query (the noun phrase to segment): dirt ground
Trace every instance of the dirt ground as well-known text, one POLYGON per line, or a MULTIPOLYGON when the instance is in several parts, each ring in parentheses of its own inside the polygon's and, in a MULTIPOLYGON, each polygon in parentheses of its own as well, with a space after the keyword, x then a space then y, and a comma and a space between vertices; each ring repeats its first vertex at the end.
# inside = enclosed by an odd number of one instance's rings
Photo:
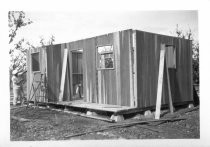
MULTIPOLYGON (((199 109, 190 112, 184 113, 180 113, 190 108, 183 108, 176 111, 177 118, 187 118, 184 120, 175 121, 171 122, 167 122, 160 124, 154 123, 149 125, 141 124, 131 126, 112 129, 99 132, 91 133, 79 136, 69 137, 71 135, 84 132, 98 129, 103 128, 109 125, 115 124, 117 123, 111 123, 94 119, 87 118, 63 112, 64 111, 57 111, 46 108, 45 109, 30 107, 26 109, 26 107, 20 108, 12 108, 10 112, 10 137, 11 141, 30 141, 53 140, 61 140, 80 139, 84 140, 113 139, 189 139, 200 139, 200 128, 199 109), (144 128, 144 126, 153 129, 144 128)), ((128 122, 135 119, 130 118, 124 122, 128 122)), ((169 116, 171 114, 167 113, 162 118, 169 116)))

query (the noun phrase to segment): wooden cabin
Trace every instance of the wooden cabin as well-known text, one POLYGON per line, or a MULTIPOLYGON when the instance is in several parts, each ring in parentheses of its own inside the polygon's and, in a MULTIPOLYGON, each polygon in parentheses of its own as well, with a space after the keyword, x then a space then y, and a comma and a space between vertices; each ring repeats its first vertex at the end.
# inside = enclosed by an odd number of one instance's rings
MULTIPOLYGON (((143 109, 155 107, 157 95, 161 44, 166 46, 167 68, 164 68, 164 75, 168 69, 171 91, 171 95, 174 105, 193 102, 192 73, 192 56, 191 41, 185 39, 130 29, 89 38, 62 44, 51 45, 39 48, 29 50, 27 53, 27 89, 28 99, 32 101, 36 100, 40 102, 60 104, 71 105, 77 107, 85 107, 91 109, 97 109, 116 112, 123 110, 143 109), (64 75, 63 92, 62 99, 58 99, 61 92, 62 73, 64 75), (66 63, 64 61, 64 53, 67 48, 67 58, 66 63), (63 69, 63 63, 66 64, 63 69)), ((167 105, 169 94, 166 76, 163 76, 162 95, 161 105, 167 105)))

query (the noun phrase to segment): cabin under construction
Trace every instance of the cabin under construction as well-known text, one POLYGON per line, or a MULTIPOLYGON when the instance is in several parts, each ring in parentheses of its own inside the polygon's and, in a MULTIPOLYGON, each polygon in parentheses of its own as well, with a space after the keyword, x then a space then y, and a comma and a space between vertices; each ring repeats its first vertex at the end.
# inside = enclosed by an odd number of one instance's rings
POLYGON ((27 52, 27 88, 28 100, 44 103, 69 106, 71 107, 84 108, 90 110, 104 111, 116 113, 128 113, 133 111, 137 111, 155 108, 157 104, 158 95, 161 97, 160 102, 161 106, 168 106, 169 102, 175 105, 190 103, 193 101, 192 60, 192 43, 190 40, 136 30, 129 29, 122 31, 107 34, 62 44, 51 45, 43 47, 32 49, 27 52))

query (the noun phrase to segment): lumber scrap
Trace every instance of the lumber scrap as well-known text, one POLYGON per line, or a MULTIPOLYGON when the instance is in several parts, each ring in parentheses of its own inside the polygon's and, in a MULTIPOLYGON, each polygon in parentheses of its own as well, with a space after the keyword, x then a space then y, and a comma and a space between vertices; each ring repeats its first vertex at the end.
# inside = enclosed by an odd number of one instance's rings
POLYGON ((21 106, 11 107, 10 110, 12 110, 17 109, 25 107, 27 107, 27 105, 19 105, 21 106))
POLYGON ((11 116, 12 119, 17 120, 22 122, 31 121, 28 119, 22 118, 14 116, 11 116))
POLYGON ((186 109, 180 112, 177 113, 180 115, 190 112, 194 111, 200 108, 199 107, 198 105, 197 107, 191 108, 186 109))
POLYGON ((115 122, 115 121, 110 119, 97 116, 89 115, 84 114, 70 111, 65 111, 65 112, 75 115, 84 117, 94 119, 105 121, 110 122, 115 122))
MULTIPOLYGON (((69 138, 73 137, 80 136, 92 133, 101 132, 103 131, 115 129, 125 127, 129 127, 134 125, 145 124, 153 122, 163 122, 174 121, 183 120, 187 118, 175 118, 173 119, 164 119, 154 120, 138 121, 126 122, 112 125, 108 125, 102 128, 98 129, 85 132, 74 134, 66 136, 65 137, 65 138, 69 138)), ((150 128, 150 130, 156 131, 160 131, 156 129, 157 130, 150 128)), ((148 127, 142 126, 146 129, 148 129, 148 127)))
POLYGON ((150 130, 151 131, 160 133, 162 132, 164 132, 159 129, 151 128, 150 126, 144 125, 138 125, 138 127, 140 127, 144 129, 150 130))
POLYGON ((64 49, 64 51, 63 63, 62 70, 61 81, 60 88, 59 97, 59 101, 63 101, 63 95, 64 91, 65 79, 66 75, 67 61, 68 53, 68 49, 64 49))
MULTIPOLYGON (((180 117, 179 116, 189 112, 195 111, 195 110, 199 109, 199 106, 197 106, 197 107, 185 109, 186 110, 181 110, 181 112, 175 112, 174 114, 170 114, 165 118, 172 118, 170 119, 176 118, 180 117)), ((148 125, 155 126, 162 124, 162 122, 159 122, 155 124, 150 124, 148 125)))

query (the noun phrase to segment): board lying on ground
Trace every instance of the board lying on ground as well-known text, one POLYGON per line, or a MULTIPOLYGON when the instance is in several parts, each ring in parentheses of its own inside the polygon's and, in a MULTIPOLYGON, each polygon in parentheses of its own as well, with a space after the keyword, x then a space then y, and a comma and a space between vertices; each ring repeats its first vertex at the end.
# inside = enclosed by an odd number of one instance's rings
MULTIPOLYGON (((47 46, 40 48, 32 49, 27 52, 27 92, 29 100, 41 102, 60 103, 67 104, 71 103, 80 107, 89 107, 100 109, 103 111, 118 109, 128 111, 139 109, 145 109, 155 107, 157 94, 159 65, 161 44, 164 44, 166 48, 166 54, 167 66, 164 70, 164 75, 166 75, 166 68, 168 70, 171 95, 173 105, 193 102, 192 75, 192 51, 191 46, 192 42, 189 40, 135 30, 131 29, 107 34, 90 38, 66 43, 47 46), (36 87, 36 85, 41 85, 39 90, 35 90, 32 86, 36 87), (64 54, 65 49, 68 49, 67 58, 64 54), (59 100, 60 93, 60 102, 59 100)), ((162 93, 161 105, 167 105, 169 102, 169 97, 167 77, 163 76, 162 93)))

